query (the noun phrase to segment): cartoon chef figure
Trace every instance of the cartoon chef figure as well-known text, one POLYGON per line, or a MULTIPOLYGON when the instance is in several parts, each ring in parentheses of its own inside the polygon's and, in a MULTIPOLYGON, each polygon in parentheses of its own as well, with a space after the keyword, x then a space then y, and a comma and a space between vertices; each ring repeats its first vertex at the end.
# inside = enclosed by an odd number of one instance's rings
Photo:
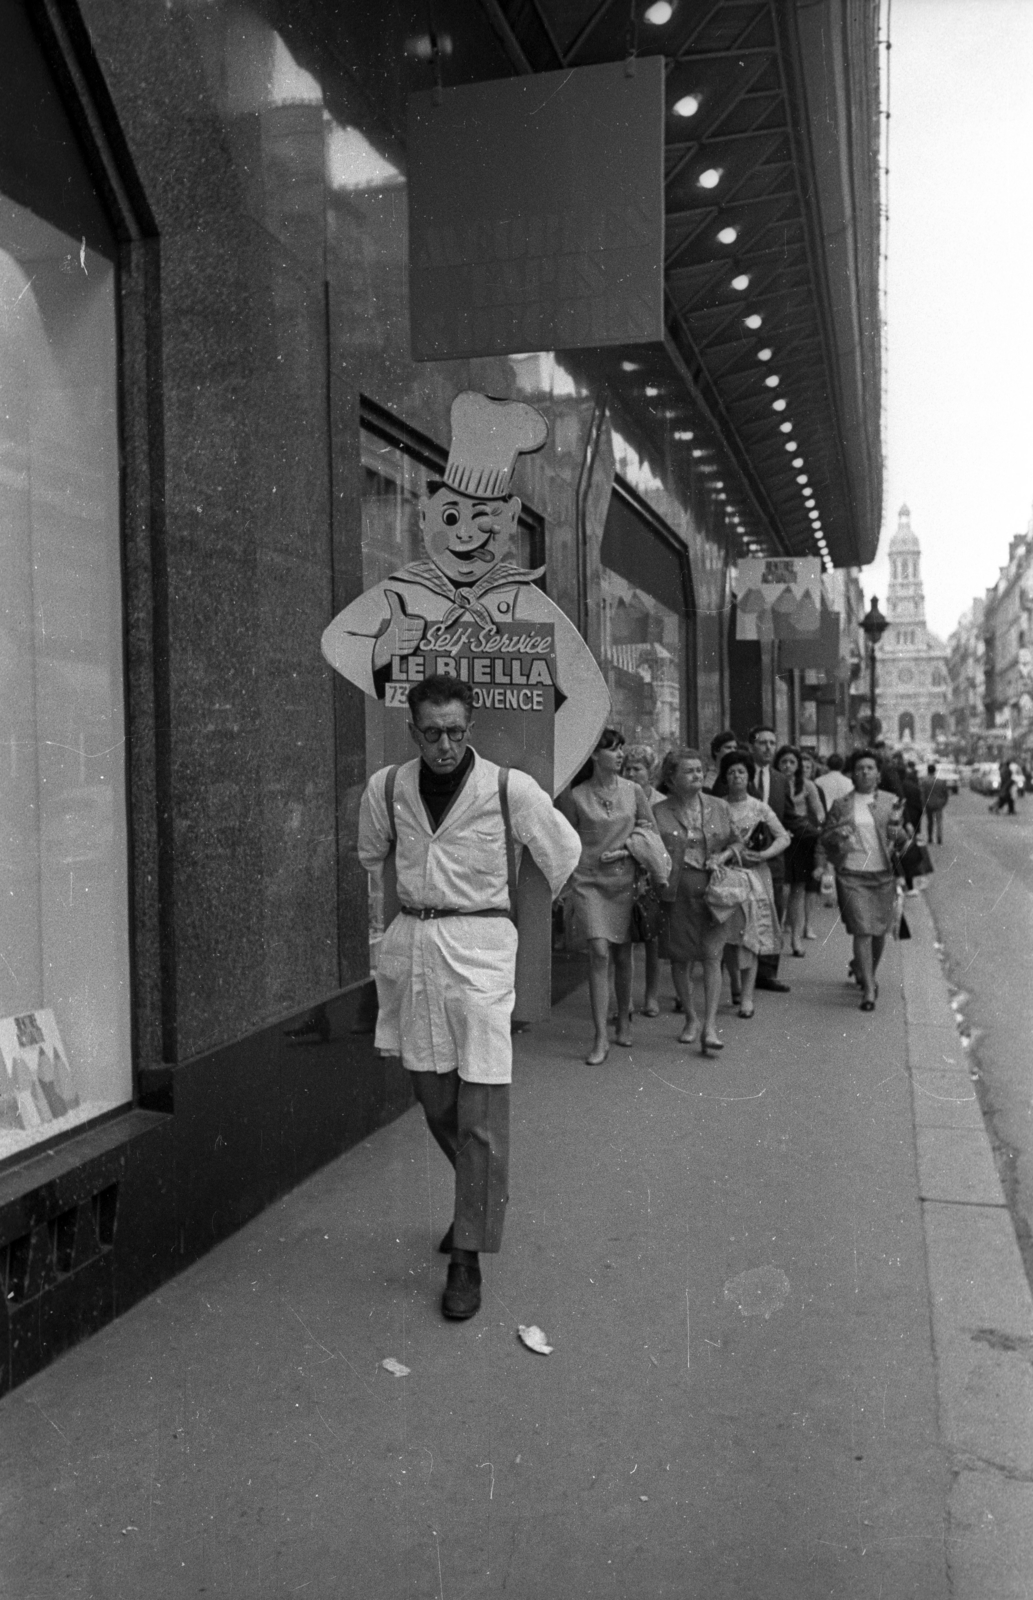
POLYGON ((554 791, 564 787, 593 749, 610 709, 610 695, 592 654, 569 618, 534 583, 545 569, 524 569, 509 559, 523 502, 508 492, 518 456, 540 450, 548 438, 548 424, 540 412, 524 402, 496 400, 468 390, 456 396, 451 407, 451 445, 443 481, 432 480, 420 502, 420 520, 427 560, 413 561, 351 602, 333 621, 322 636, 323 655, 337 671, 368 694, 382 699, 393 656, 406 656, 418 648, 429 627, 469 621, 484 627, 515 622, 551 623, 555 629, 557 708, 554 720, 554 791))

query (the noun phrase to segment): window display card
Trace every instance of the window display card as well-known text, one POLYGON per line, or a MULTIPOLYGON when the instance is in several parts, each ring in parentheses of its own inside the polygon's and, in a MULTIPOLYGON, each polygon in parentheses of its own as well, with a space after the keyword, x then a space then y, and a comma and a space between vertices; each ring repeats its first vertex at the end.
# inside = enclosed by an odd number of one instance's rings
POLYGON ((79 1107, 80 1100, 54 1015, 50 1009, 42 1009, 0 1019, 0 1050, 4 1071, 0 1073, 0 1129, 30 1129, 43 1127, 79 1107))

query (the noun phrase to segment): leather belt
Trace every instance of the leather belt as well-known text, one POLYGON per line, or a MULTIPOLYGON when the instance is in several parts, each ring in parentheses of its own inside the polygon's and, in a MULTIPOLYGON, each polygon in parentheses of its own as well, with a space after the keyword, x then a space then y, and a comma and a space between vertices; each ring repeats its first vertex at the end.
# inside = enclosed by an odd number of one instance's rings
POLYGON ((447 917, 464 916, 501 918, 510 919, 510 914, 507 910, 497 909, 482 909, 470 910, 459 908, 414 907, 402 904, 399 909, 402 914, 420 920, 434 920, 447 917))

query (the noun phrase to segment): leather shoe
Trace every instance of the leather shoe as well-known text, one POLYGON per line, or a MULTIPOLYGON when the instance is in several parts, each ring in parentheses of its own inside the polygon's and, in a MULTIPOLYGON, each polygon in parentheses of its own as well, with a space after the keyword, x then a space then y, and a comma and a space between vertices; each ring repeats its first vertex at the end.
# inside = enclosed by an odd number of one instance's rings
POLYGON ((755 988, 780 993, 786 993, 791 992, 791 986, 779 979, 758 975, 755 981, 755 988))
POLYGON ((481 1306, 481 1273, 479 1267, 453 1261, 449 1265, 446 1284, 442 1300, 442 1312, 445 1318, 452 1320, 465 1320, 474 1316, 481 1306))

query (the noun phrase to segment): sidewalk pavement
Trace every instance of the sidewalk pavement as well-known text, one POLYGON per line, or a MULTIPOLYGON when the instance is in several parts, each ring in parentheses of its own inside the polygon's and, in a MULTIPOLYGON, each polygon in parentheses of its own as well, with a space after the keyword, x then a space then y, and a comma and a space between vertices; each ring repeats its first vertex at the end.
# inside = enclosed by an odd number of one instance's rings
POLYGON ((5 1486, 0 1591, 20 1600, 147 1600, 378 1597, 666 1600, 1007 1600, 1033 1592, 1019 1563, 1030 1448, 1016 1430, 1019 1371, 1007 1356, 1027 1349, 1028 1286, 1016 1282, 1003 1211, 977 1147, 979 1130, 924 907, 910 901, 916 940, 887 951, 876 1014, 859 1014, 857 991, 844 981, 849 944, 830 911, 806 959, 782 962, 792 995, 759 994, 752 1022, 722 1008, 723 1055, 706 1061, 676 1042, 679 1018, 635 1019, 635 1047, 589 1069, 587 993, 576 989, 544 1024, 517 1038, 511 1204, 503 1253, 485 1259, 485 1306, 471 1323, 447 1324, 438 1312, 445 1260, 433 1248, 449 1219, 449 1171, 415 1110, 352 1150, 175 1280, 3 1401, 0 1465, 5 1486), (907 1062, 908 1032, 934 1120, 920 1125, 921 1182, 907 1062), (1011 1478, 986 1464, 985 1407, 1008 1433, 1011 1478), (542 1358, 517 1341, 517 1324, 538 1323, 554 1349, 542 1358), (986 1261, 1005 1286, 984 1317, 986 1261), (933 1334, 949 1383, 938 1399, 933 1334), (982 1223, 991 1258, 958 1216, 982 1223))

